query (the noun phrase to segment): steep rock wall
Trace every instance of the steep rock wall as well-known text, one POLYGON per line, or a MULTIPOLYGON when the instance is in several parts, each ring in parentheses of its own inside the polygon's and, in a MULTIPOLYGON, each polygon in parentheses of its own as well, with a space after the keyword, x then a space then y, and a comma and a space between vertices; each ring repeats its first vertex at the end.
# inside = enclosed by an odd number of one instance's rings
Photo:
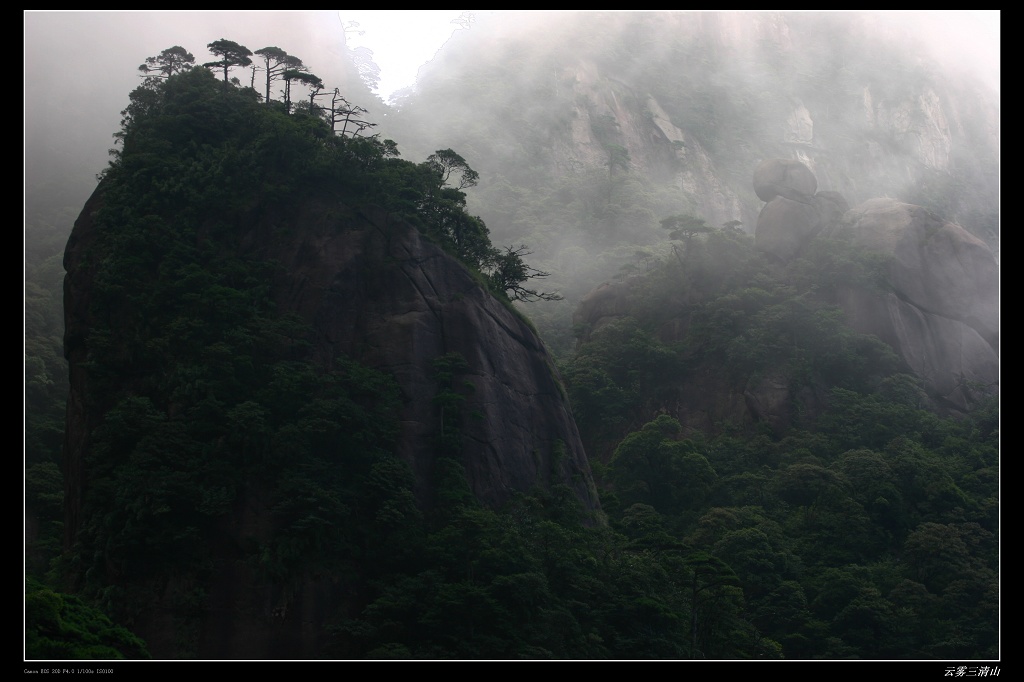
POLYGON ((836 230, 851 234, 856 244, 888 256, 887 281, 893 291, 884 294, 846 289, 841 302, 854 329, 874 335, 890 344, 937 398, 955 409, 965 409, 979 396, 997 391, 999 378, 999 323, 998 266, 992 253, 985 244, 958 225, 941 220, 923 208, 887 199, 873 199, 849 210, 836 230))
MULTIPOLYGON (((374 208, 355 210, 339 206, 312 207, 295 221, 304 228, 285 240, 273 236, 270 220, 252 233, 244 243, 257 254, 279 261, 286 272, 277 288, 279 304, 313 322, 316 352, 325 363, 339 350, 396 377, 405 399, 399 448, 402 457, 412 464, 419 480, 426 480, 439 417, 431 398, 437 391, 433 361, 452 352, 464 357, 469 368, 456 380, 468 383, 462 422, 467 474, 476 497, 494 506, 506 501, 512 492, 557 481, 570 483, 588 508, 598 507, 586 460, 557 372, 540 339, 523 318, 489 294, 467 270, 408 224, 374 208), (564 457, 555 453, 564 447, 564 457)), ((430 491, 424 487, 420 492, 426 500, 430 491)))
MULTIPOLYGON (((357 211, 339 204, 308 206, 298 215, 262 217, 242 240, 244 248, 256 256, 280 262, 284 273, 274 287, 280 306, 310 322, 315 332, 314 358, 327 366, 339 351, 395 376, 405 399, 399 451, 425 482, 438 415, 431 400, 437 390, 432 362, 448 352, 464 356, 469 369, 458 380, 471 382, 463 418, 467 470, 474 493, 489 505, 505 502, 512 493, 557 480, 571 483, 586 507, 597 508, 597 500, 583 449, 556 370, 539 337, 522 317, 490 295, 464 267, 421 235, 414 227, 374 208, 357 211)), ((77 222, 65 253, 66 347, 71 375, 66 442, 71 479, 77 478, 82 449, 88 446, 88 433, 98 415, 84 404, 86 342, 91 324, 89 301, 95 254, 87 254, 93 241, 92 216, 102 204, 102 194, 97 190, 77 222)))
MULTIPOLYGON (((465 268, 409 224, 373 207, 357 210, 335 201, 309 201, 297 210, 275 213, 270 210, 239 220, 241 250, 256 260, 274 261, 280 266, 270 289, 281 313, 295 313, 312 328, 308 354, 326 370, 343 354, 394 377, 402 393, 396 453, 413 468, 416 495, 424 508, 433 504, 434 461, 442 415, 433 398, 438 394, 435 359, 458 353, 467 365, 452 380, 465 399, 458 418, 462 451, 442 453, 461 460, 471 492, 485 504, 497 508, 514 494, 565 483, 597 520, 598 499, 586 457, 557 372, 537 335, 522 317, 489 294, 465 268)), ((314 567, 293 569, 286 580, 266 569, 256 547, 268 547, 280 533, 271 483, 255 475, 235 483, 231 504, 198 533, 205 557, 203 572, 180 572, 147 564, 147 575, 127 575, 110 567, 111 589, 129 591, 147 607, 128 621, 156 658, 192 657, 221 659, 310 658, 326 656, 338 642, 325 626, 359 608, 359 579, 314 567)), ((73 548, 79 529, 105 513, 93 490, 104 483, 93 478, 87 463, 96 459, 91 436, 109 407, 91 402, 90 333, 101 314, 90 304, 103 254, 95 219, 104 199, 102 185, 88 202, 74 228, 65 255, 66 352, 71 369, 65 441, 66 544, 73 548)), ((170 472, 140 472, 140 481, 170 472)), ((128 337, 135 333, 128 323, 121 329, 128 337)), ((447 429, 457 426, 448 413, 447 429)))

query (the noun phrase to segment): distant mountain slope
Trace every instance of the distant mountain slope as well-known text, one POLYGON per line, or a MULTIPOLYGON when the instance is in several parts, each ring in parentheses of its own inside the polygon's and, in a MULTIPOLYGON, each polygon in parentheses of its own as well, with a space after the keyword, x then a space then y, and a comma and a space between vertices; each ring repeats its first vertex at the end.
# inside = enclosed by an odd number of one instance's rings
POLYGON ((458 149, 486 178, 469 196, 469 207, 485 219, 497 241, 530 243, 539 266, 553 273, 551 283, 566 295, 566 303, 544 305, 532 312, 548 342, 563 355, 571 345, 568 317, 583 295, 622 266, 638 266, 665 242, 659 219, 686 212, 717 226, 736 220, 751 234, 762 204, 749 187, 752 170, 765 158, 787 158, 806 164, 818 178, 819 190, 840 192, 851 205, 882 196, 926 207, 945 220, 958 223, 998 252, 998 97, 982 83, 945 71, 922 50, 867 13, 761 12, 572 12, 568 13, 508 13, 486 18, 457 33, 422 71, 416 89, 400 101, 381 129, 416 154, 416 140, 435 140, 458 149))

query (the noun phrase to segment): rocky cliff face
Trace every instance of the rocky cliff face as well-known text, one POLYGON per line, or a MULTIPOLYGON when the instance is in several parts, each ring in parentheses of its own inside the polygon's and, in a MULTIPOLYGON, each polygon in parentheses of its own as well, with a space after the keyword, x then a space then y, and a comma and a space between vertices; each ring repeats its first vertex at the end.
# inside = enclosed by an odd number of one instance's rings
POLYGON ((889 256, 886 274, 892 291, 879 295, 847 288, 840 301, 854 329, 875 335, 891 345, 940 402, 955 409, 965 409, 980 396, 996 392, 999 379, 999 350, 998 267, 989 248, 959 225, 943 221, 924 208, 887 199, 875 199, 850 209, 836 231, 846 230, 853 234, 854 242, 870 250, 889 256))
MULTIPOLYGON (((516 493, 563 483, 573 490, 585 508, 597 512, 598 500, 584 451, 557 372, 537 335, 522 317, 490 295, 466 269, 407 223, 373 207, 357 210, 334 201, 322 201, 279 215, 269 211, 249 217, 238 244, 245 258, 277 263, 277 276, 268 283, 279 312, 297 314, 312 330, 305 355, 327 371, 341 354, 394 377, 400 390, 399 429, 394 448, 415 474, 415 493, 424 508, 432 506, 439 429, 460 430, 461 452, 443 453, 461 460, 472 493, 485 504, 498 507, 516 493), (457 416, 443 414, 434 399, 439 390, 434 361, 454 353, 466 361, 450 380, 464 399, 457 416)), ((116 562, 104 564, 117 588, 144 597, 149 606, 129 621, 155 657, 246 658, 305 658, 323 656, 331 637, 324 623, 354 607, 357 587, 350 578, 313 568, 293 569, 287 581, 267 570, 254 547, 270 547, 280 524, 271 482, 256 478, 232 482, 233 499, 194 542, 203 544, 207 576, 147 565, 147 576, 122 575, 117 566, 132 564, 122 549, 116 562)), ((97 502, 97 486, 112 486, 91 474, 89 462, 97 462, 93 433, 111 406, 93 403, 89 385, 96 382, 89 360, 97 341, 92 332, 100 315, 113 314, 124 322, 119 334, 126 340, 143 333, 127 310, 98 312, 92 302, 103 257, 95 218, 104 201, 102 185, 77 221, 65 255, 66 354, 71 368, 65 450, 68 543, 85 525, 102 523, 97 515, 122 513, 97 502)), ((171 470, 140 472, 143 488, 147 477, 180 476, 173 452, 168 452, 171 470)), ((128 371, 120 380, 128 393, 135 377, 128 371)))
MULTIPOLYGON (((304 228, 287 241, 273 238, 268 222, 248 236, 243 244, 256 255, 277 260, 287 273, 276 288, 280 306, 312 321, 316 336, 314 353, 324 361, 339 351, 394 376, 402 390, 404 404, 399 452, 423 481, 427 480, 440 417, 431 397, 438 392, 433 361, 453 352, 465 359, 467 368, 454 379, 466 389, 461 422, 466 456, 464 462, 474 494, 494 507, 508 500, 512 493, 555 482, 569 483, 586 506, 594 510, 598 504, 585 455, 556 370, 540 339, 523 317, 490 295, 466 269, 408 224, 374 208, 356 211, 340 206, 323 206, 295 219, 304 228)), ((430 489, 421 486, 421 498, 429 501, 430 489)))
MULTIPOLYGON (((290 238, 282 239, 277 217, 258 222, 242 241, 250 255, 279 262, 285 273, 273 288, 282 310, 296 312, 315 329, 314 358, 326 365, 339 351, 394 376, 402 389, 404 404, 399 451, 425 479, 439 416, 430 398, 438 391, 433 361, 451 352, 463 356, 468 368, 456 378, 469 384, 463 422, 467 454, 466 465, 473 491, 482 501, 497 506, 513 493, 555 481, 569 482, 587 507, 596 508, 597 499, 576 428, 563 393, 558 373, 537 335, 523 317, 491 296, 458 262, 407 224, 378 209, 355 210, 341 205, 307 207, 302 214, 283 219, 303 229, 289 230, 290 238)), ((89 300, 93 274, 86 257, 93 240, 91 216, 101 205, 102 195, 98 190, 77 222, 66 251, 66 348, 72 375, 67 439, 69 452, 79 453, 95 418, 81 399, 89 375, 81 360, 86 356, 91 319, 89 300)))
POLYGON ((593 63, 585 62, 565 71, 565 77, 574 83, 571 137, 556 140, 557 163, 567 169, 584 167, 599 168, 608 164, 608 144, 616 144, 626 150, 632 170, 657 182, 668 182, 693 204, 694 212, 718 224, 741 215, 749 218, 742 197, 727 179, 728 172, 701 143, 700 139, 676 125, 655 96, 638 90, 626 82, 603 74, 593 63))

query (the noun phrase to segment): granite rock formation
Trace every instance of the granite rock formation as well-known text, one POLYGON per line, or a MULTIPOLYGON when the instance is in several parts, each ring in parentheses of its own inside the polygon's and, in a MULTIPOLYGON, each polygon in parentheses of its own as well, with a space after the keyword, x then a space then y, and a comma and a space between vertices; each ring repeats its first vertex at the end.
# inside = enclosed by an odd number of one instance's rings
MULTIPOLYGON (((313 364, 327 367, 341 354, 393 377, 401 392, 395 453, 411 466, 419 506, 429 509, 435 501, 433 465, 438 453, 439 414, 435 360, 454 353, 466 361, 453 380, 465 398, 458 416, 462 451, 444 453, 460 459, 471 491, 483 504, 497 508, 516 494, 564 483, 597 518, 599 503, 586 457, 557 372, 540 339, 522 316, 490 294, 466 268, 406 222, 372 206, 356 208, 326 198, 278 213, 268 208, 239 221, 243 231, 237 242, 246 258, 278 264, 270 290, 280 312, 298 316, 311 329, 304 353, 313 364)), ((311 658, 325 656, 331 637, 325 625, 354 604, 352 579, 311 568, 295 571, 285 583, 260 569, 252 547, 270 543, 278 533, 270 482, 258 477, 258 466, 250 478, 234 482, 231 503, 200 532, 210 574, 203 577, 147 565, 147 575, 125 575, 117 568, 106 569, 118 589, 149 595, 145 612, 132 615, 131 626, 146 642, 156 658, 311 658), (181 603, 203 604, 183 616, 181 603)), ((130 310, 100 311, 92 303, 105 243, 95 220, 105 200, 102 183, 76 222, 65 254, 66 353, 71 371, 65 440, 66 502, 66 543, 73 548, 80 529, 115 511, 94 491, 105 483, 90 475, 89 462, 96 462, 92 435, 110 407, 94 402, 90 330, 109 312, 127 323, 119 330, 125 339, 146 333, 132 327, 130 310)), ((134 378, 128 370, 121 379, 127 387, 134 378)))
POLYGON ((994 390, 998 382, 998 267, 990 248, 960 225, 942 220, 927 209, 887 198, 871 199, 847 211, 845 199, 836 192, 809 193, 817 186, 812 172, 797 162, 781 158, 764 161, 754 173, 754 187, 759 197, 768 202, 762 210, 755 232, 756 248, 785 261, 795 258, 809 241, 820 234, 826 237, 849 236, 855 244, 886 259, 886 292, 845 287, 839 301, 851 326, 858 332, 875 335, 893 347, 911 371, 920 377, 935 400, 954 409, 966 409, 977 396, 994 390))
POLYGON ((998 266, 988 246, 957 224, 945 222, 924 208, 888 199, 874 199, 847 211, 839 231, 852 235, 854 242, 872 251, 888 256, 886 271, 890 291, 881 294, 847 289, 840 300, 851 325, 860 332, 873 334, 886 341, 941 402, 956 409, 965 409, 980 395, 995 391, 999 382, 999 329, 998 266))
MULTIPOLYGON (((492 507, 507 501, 512 492, 558 481, 571 484, 585 505, 593 510, 598 504, 583 449, 556 369, 538 336, 521 316, 489 294, 464 267, 408 224, 375 207, 356 211, 325 206, 300 219, 305 229, 285 243, 275 242, 268 231, 255 231, 246 242, 258 255, 276 258, 288 273, 278 287, 279 304, 314 323, 319 354, 342 351, 375 368, 394 375, 405 398, 399 453, 425 481, 437 419, 431 397, 436 391, 433 361, 451 352, 463 356, 469 368, 457 380, 473 384, 464 408, 465 466, 474 494, 492 507), (566 456, 554 465, 555 450, 564 447, 566 456)), ((429 490, 421 489, 422 497, 429 498, 429 490)))
POLYGON ((801 162, 785 159, 770 159, 761 163, 754 172, 754 188, 757 196, 767 203, 760 212, 755 233, 757 248, 783 261, 787 261, 799 254, 804 244, 826 228, 837 223, 848 208, 848 204, 841 194, 831 191, 817 192, 817 181, 813 173, 801 162))

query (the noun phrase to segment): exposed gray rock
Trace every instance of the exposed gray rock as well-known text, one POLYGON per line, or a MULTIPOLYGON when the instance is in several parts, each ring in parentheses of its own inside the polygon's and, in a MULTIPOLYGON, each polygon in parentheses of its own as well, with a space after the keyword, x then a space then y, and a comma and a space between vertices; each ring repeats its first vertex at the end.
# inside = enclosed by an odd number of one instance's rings
POLYGON ((995 391, 999 377, 999 348, 998 266, 988 246, 958 225, 943 221, 924 208, 887 199, 872 199, 846 213, 841 231, 852 236, 855 243, 889 257, 885 276, 892 293, 848 290, 840 301, 852 326, 863 333, 874 334, 891 345, 934 395, 959 410, 968 407, 980 394, 995 391))
MULTIPOLYGON (((958 225, 943 221, 926 209, 888 199, 873 199, 851 210, 843 194, 825 190, 811 196, 791 189, 792 198, 776 193, 760 212, 755 232, 755 247, 785 262, 797 256, 815 237, 849 236, 854 244, 887 257, 885 284, 888 290, 851 285, 837 292, 834 302, 843 308, 849 327, 860 333, 874 335, 889 345, 923 384, 932 401, 954 411, 962 411, 998 388, 998 267, 988 246, 958 225)), ((678 419, 685 429, 712 430, 717 422, 728 421, 738 425, 763 424, 783 433, 795 420, 794 405, 799 404, 805 416, 819 413, 825 406, 825 396, 812 384, 793 394, 791 379, 780 372, 737 381, 698 370, 684 384, 672 388, 670 403, 658 407, 678 419)), ((600 286, 585 297, 574 315, 574 323, 587 325, 589 333, 613 320, 634 314, 642 298, 643 277, 634 277, 600 286)), ((780 160, 760 166, 762 188, 776 185, 763 179, 773 174, 784 183, 786 169, 805 181, 805 190, 813 186, 813 174, 802 164, 780 160)), ((663 343, 684 342, 691 326, 688 316, 676 316, 662 322, 657 332, 663 343)))
POLYGON ((762 201, 769 202, 777 196, 781 196, 797 201, 807 201, 817 192, 817 181, 814 175, 804 164, 794 160, 777 158, 763 161, 755 170, 753 179, 755 192, 762 201))
POLYGON ((758 250, 771 254, 783 261, 788 261, 799 253, 803 246, 821 230, 819 212, 814 204, 795 201, 782 196, 777 196, 764 206, 759 216, 755 232, 755 243, 758 250))
POLYGON ((813 173, 802 163, 787 159, 770 159, 761 163, 754 173, 754 187, 759 197, 768 202, 760 212, 755 230, 755 242, 758 250, 772 255, 785 263, 799 254, 807 243, 824 229, 838 224, 849 206, 842 194, 832 191, 815 192, 817 182, 813 173))
POLYGON ((833 191, 818 191, 814 197, 813 202, 817 208, 824 227, 838 223, 850 208, 848 201, 841 193, 833 191))
POLYGON ((927 389, 929 394, 947 407, 963 411, 983 396, 997 390, 999 377, 999 359, 997 351, 971 327, 960 321, 923 311, 893 293, 882 295, 868 291, 851 289, 843 293, 840 302, 852 327, 862 333, 876 335, 892 347, 927 389))
MULTIPOLYGON (((794 408, 794 396, 791 387, 791 378, 781 371, 776 371, 763 376, 754 376, 749 379, 743 393, 746 407, 752 422, 767 424, 777 433, 784 433, 793 423, 796 416, 794 408)), ((807 413, 816 413, 824 407, 825 402, 812 387, 803 387, 795 397, 797 401, 807 413)))
MULTIPOLYGON (((636 79, 627 59, 608 62, 595 58, 607 44, 594 35, 618 36, 619 18, 613 13, 587 27, 584 40, 570 22, 556 27, 542 15, 531 22, 505 22, 490 32, 464 33, 461 51, 442 55, 424 71, 425 82, 450 87, 451 73, 470 66, 474 73, 486 69, 493 59, 499 69, 506 65, 498 54, 488 57, 487 44, 500 37, 536 47, 530 53, 545 56, 553 52, 541 38, 556 30, 559 45, 579 44, 579 49, 559 50, 537 84, 550 93, 539 117, 529 108, 523 122, 491 130, 476 142, 479 149, 495 150, 484 176, 518 168, 546 167, 557 178, 608 175, 607 144, 619 145, 629 153, 630 173, 655 185, 665 182, 680 190, 680 205, 715 226, 736 218, 751 232, 760 208, 775 195, 750 192, 749 173, 761 160, 783 155, 813 171, 819 188, 838 189, 854 204, 888 194, 924 196, 913 188, 936 176, 955 180, 959 188, 948 203, 957 220, 992 245, 996 244, 997 167, 1000 131, 998 96, 984 84, 941 71, 920 72, 910 88, 897 88, 874 77, 878 70, 817 63, 804 48, 820 44, 824 35, 845 35, 867 59, 896 38, 869 14, 857 16, 779 12, 676 12, 660 14, 648 29, 648 45, 670 44, 681 39, 705 60, 696 69, 680 54, 678 79, 671 68, 636 79), (593 134, 602 117, 609 123, 607 138, 593 134), (533 144, 524 144, 524 125, 538 133, 533 144), (770 63, 783 71, 752 71, 750 66, 770 63), (782 75, 792 76, 791 88, 777 89, 782 75), (766 96, 761 106, 746 110, 757 96, 766 96), (716 105, 718 92, 726 96, 720 109, 716 105), (694 83, 691 91, 679 83, 694 83)), ((462 121, 468 106, 459 98, 436 100, 431 116, 422 119, 425 140, 446 139, 454 121, 462 121)), ((472 110, 489 111, 495 93, 481 91, 472 110)), ((515 94, 501 105, 510 110, 522 110, 515 94)), ((648 53, 655 62, 672 65, 659 49, 648 53)), ((796 186, 806 197, 816 194, 815 186, 796 186)), ((510 192, 504 200, 515 206, 515 196, 510 192)), ((643 62, 648 54, 640 49, 635 55, 643 62)))
POLYGON ((814 126, 812 117, 809 111, 802 102, 797 101, 786 120, 786 127, 783 134, 783 140, 788 143, 793 143, 803 145, 812 145, 814 137, 814 126))
MULTIPOLYGON (((438 428, 438 416, 431 398, 437 391, 433 361, 450 352, 465 357, 469 368, 457 380, 473 384, 463 409, 464 463, 474 494, 490 506, 506 502, 513 492, 556 481, 571 484, 586 506, 596 510, 598 504, 586 457, 557 372, 540 339, 523 318, 489 294, 467 270, 410 225, 374 208, 356 213, 326 208, 303 219, 304 231, 286 244, 274 244, 267 256, 275 255, 290 274, 280 289, 282 304, 313 321, 324 356, 341 350, 395 376, 406 397, 399 453, 412 464, 419 480, 425 480, 431 461, 432 440, 438 428), (564 447, 564 458, 555 451, 564 447)), ((260 234, 258 243, 264 248, 274 243, 260 234)))
MULTIPOLYGON (((878 336, 892 346, 911 370, 921 378, 933 396, 958 409, 966 409, 979 392, 991 391, 998 381, 998 267, 988 246, 958 225, 941 220, 927 209, 885 198, 870 200, 850 210, 842 194, 826 190, 808 198, 790 186, 791 199, 776 190, 797 177, 809 188, 815 178, 807 168, 797 162, 780 159, 763 162, 754 173, 754 185, 759 197, 772 197, 761 211, 755 232, 756 248, 783 261, 794 259, 816 235, 851 235, 854 243, 888 258, 886 280, 893 293, 851 289, 841 294, 841 303, 854 330, 878 336)), ((752 410, 764 401, 749 402, 752 410)))
POLYGON ((875 251, 892 256, 888 268, 888 280, 899 298, 927 313, 959 321, 971 327, 994 348, 998 350, 998 267, 991 251, 985 244, 958 225, 943 221, 925 208, 882 198, 867 201, 851 210, 844 218, 844 228, 849 230, 856 243, 875 251))
MULTIPOLYGON (((396 452, 414 469, 417 496, 424 505, 432 504, 432 470, 441 415, 433 399, 439 391, 433 361, 449 353, 459 353, 469 366, 453 382, 465 395, 459 422, 462 439, 461 458, 472 493, 486 505, 499 506, 515 493, 563 483, 571 488, 597 524, 599 504, 586 456, 555 366, 527 321, 494 297, 460 264, 408 224, 374 208, 357 211, 336 202, 306 203, 300 210, 279 215, 259 214, 242 229, 241 252, 259 260, 274 260, 283 265, 271 289, 281 311, 296 314, 312 326, 311 359, 327 368, 342 353, 395 377, 403 398, 396 452)), ((152 591, 151 606, 133 622, 133 630, 145 638, 154 657, 180 656, 182 623, 188 620, 192 655, 217 658, 317 658, 334 645, 324 623, 353 606, 359 587, 348 577, 310 569, 282 583, 252 560, 253 544, 267 541, 275 533, 274 502, 265 480, 241 481, 230 510, 214 520, 209 551, 216 570, 201 583, 203 617, 181 616, 179 604, 193 599, 199 584, 195 575, 167 576, 140 585, 145 578, 124 577, 131 589, 152 591)), ((66 345, 71 375, 64 451, 68 491, 66 529, 72 541, 84 520, 82 502, 89 488, 90 433, 102 420, 104 407, 87 401, 89 336, 94 310, 88 305, 99 261, 94 216, 102 201, 102 188, 96 192, 77 221, 66 251, 66 345)))
MULTIPOLYGON (((514 493, 556 481, 571 484, 587 508, 599 507, 589 467, 554 364, 536 333, 521 316, 486 292, 467 270, 410 225, 374 208, 358 212, 338 204, 307 205, 299 216, 262 216, 241 242, 255 257, 279 261, 284 273, 274 287, 281 310, 295 312, 315 328, 313 359, 328 366, 339 351, 395 376, 405 398, 399 453, 416 472, 421 499, 429 500, 428 478, 438 417, 432 399, 437 391, 433 362, 447 353, 460 353, 469 365, 458 381, 474 385, 466 400, 463 423, 465 465, 473 493, 488 505, 500 505, 514 493), (303 229, 281 231, 282 220, 303 229)), ((71 371, 68 432, 70 440, 84 442, 82 392, 85 376, 77 361, 90 325, 86 305, 90 289, 89 272, 78 267, 82 260, 81 247, 90 242, 95 196, 79 219, 67 249, 66 312, 71 371)), ((70 452, 81 449, 73 442, 70 452)))

